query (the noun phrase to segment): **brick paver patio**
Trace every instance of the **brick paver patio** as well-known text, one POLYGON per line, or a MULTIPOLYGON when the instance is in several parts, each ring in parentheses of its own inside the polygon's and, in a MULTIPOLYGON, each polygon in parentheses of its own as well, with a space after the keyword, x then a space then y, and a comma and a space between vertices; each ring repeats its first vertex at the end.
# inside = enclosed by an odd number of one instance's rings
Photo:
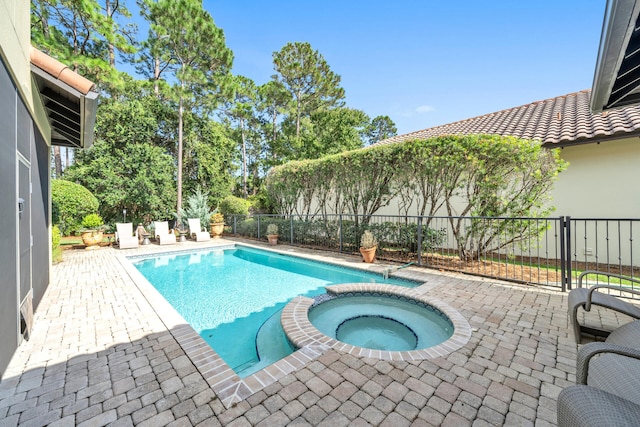
MULTIPOLYGON (((35 315, 35 326, 31 339, 20 346, 0 384, 0 426, 72 426, 131 425, 154 426, 224 425, 233 426, 324 425, 334 427, 348 425, 384 425, 397 427, 413 425, 477 426, 488 425, 556 425, 556 397, 563 387, 573 384, 577 346, 567 324, 566 294, 553 290, 421 269, 403 271, 427 282, 419 289, 458 310, 469 322, 473 332, 468 344, 445 357, 412 362, 362 358, 330 349, 237 403, 227 404, 214 392, 190 350, 176 340, 175 325, 160 317, 126 270, 120 268, 122 256, 164 251, 168 248, 152 245, 125 251, 109 248, 93 251, 67 251, 64 262, 52 267, 52 281, 35 315)), ((316 257, 360 266, 357 258, 317 252, 316 257)), ((598 320, 612 327, 628 319, 601 312, 598 320)), ((203 243, 185 242, 170 250, 197 248, 221 242, 203 243)))

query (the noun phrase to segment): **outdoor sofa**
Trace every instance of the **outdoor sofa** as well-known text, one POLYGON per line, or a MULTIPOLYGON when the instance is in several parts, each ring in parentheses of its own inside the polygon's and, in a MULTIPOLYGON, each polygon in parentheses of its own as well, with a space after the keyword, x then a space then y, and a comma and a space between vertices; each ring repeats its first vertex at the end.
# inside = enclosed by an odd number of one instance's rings
POLYGON ((635 319, 640 319, 640 307, 621 298, 611 294, 602 292, 603 290, 614 291, 619 294, 634 295, 640 295, 640 291, 633 289, 628 286, 608 283, 604 284, 597 284, 588 288, 583 287, 583 281, 586 276, 591 275, 606 276, 610 279, 617 279, 636 284, 640 284, 640 279, 620 275, 601 271, 590 270, 582 272, 578 279, 578 287, 571 290, 568 296, 568 309, 570 322, 574 331, 574 335, 577 343, 580 343, 581 339, 583 333, 599 336, 606 337, 609 332, 580 324, 578 320, 578 310, 581 308, 588 313, 593 305, 604 307, 627 315, 635 319))
POLYGON ((557 404, 558 427, 585 426, 640 426, 640 321, 633 321, 622 326, 613 331, 604 342, 596 342, 585 344, 578 352, 576 366, 576 385, 566 388, 559 393, 557 404))

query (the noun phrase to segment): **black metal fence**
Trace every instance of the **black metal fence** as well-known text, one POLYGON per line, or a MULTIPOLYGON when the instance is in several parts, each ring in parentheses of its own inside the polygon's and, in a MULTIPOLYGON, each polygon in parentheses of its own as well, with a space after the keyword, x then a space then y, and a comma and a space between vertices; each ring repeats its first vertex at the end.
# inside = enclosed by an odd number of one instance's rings
POLYGON ((226 233, 253 239, 266 240, 268 224, 275 224, 278 228, 279 242, 291 245, 352 254, 358 254, 361 234, 368 229, 378 240, 377 259, 403 263, 414 263, 421 266, 465 273, 512 281, 556 287, 566 290, 571 288, 580 272, 593 269, 629 276, 637 276, 640 270, 640 219, 596 219, 561 217, 541 219, 534 218, 459 217, 437 216, 433 217, 380 215, 364 216, 343 214, 306 216, 294 215, 260 215, 246 216, 232 215, 226 218, 226 233))

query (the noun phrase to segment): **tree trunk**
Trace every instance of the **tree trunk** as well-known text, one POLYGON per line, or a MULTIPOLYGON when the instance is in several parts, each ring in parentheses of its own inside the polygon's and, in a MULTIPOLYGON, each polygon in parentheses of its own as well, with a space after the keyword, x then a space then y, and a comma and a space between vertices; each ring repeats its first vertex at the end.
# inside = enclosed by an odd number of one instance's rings
MULTIPOLYGON (((112 67, 115 67, 115 57, 114 46, 112 43, 108 43, 109 58, 109 62, 112 67)), ((106 15, 108 18, 112 18, 111 4, 111 0, 106 0, 106 5, 105 12, 106 10, 106 15)), ((111 27, 110 31, 114 30, 111 27)))
MULTIPOLYGON (((181 218, 180 213, 182 206, 182 170, 183 164, 182 160, 183 154, 183 104, 182 91, 179 100, 179 106, 178 149, 178 159, 177 182, 177 216, 178 226, 181 227, 181 218)), ((183 87, 184 83, 181 83, 182 88, 183 87)))
POLYGON ((243 193, 245 199, 248 195, 247 184, 247 172, 246 149, 246 142, 245 137, 244 122, 243 118, 240 118, 241 135, 242 141, 242 157, 243 167, 242 165, 243 171, 243 193))
POLYGON ((54 155, 54 159, 56 178, 61 178, 63 170, 62 169, 62 163, 61 158, 60 147, 59 146, 55 146, 53 147, 54 155))
POLYGON ((273 150, 273 147, 275 147, 277 136, 277 115, 278 115, 276 107, 274 105, 274 110, 272 122, 273 126, 273 137, 271 146, 272 148, 272 158, 275 159, 276 155, 275 150, 273 150))
POLYGON ((158 82, 160 77, 160 61, 158 57, 156 57, 154 61, 154 92, 156 96, 159 94, 159 86, 158 82))

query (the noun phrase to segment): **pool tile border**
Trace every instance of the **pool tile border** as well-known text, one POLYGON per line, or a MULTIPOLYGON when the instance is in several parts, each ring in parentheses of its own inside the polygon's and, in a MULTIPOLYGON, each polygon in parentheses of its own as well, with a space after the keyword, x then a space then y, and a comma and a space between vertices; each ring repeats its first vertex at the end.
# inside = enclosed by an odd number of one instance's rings
POLYGON ((301 348, 318 343, 338 351, 362 357, 377 358, 384 360, 394 360, 405 361, 422 360, 445 356, 463 347, 471 339, 471 328, 467 320, 457 311, 444 302, 424 294, 415 290, 386 284, 363 283, 326 286, 327 292, 338 295, 352 293, 370 294, 375 293, 404 297, 433 307, 447 316, 454 328, 453 335, 446 341, 438 345, 424 349, 405 351, 388 351, 376 350, 355 346, 339 341, 324 334, 312 325, 308 317, 308 312, 316 300, 306 297, 296 297, 283 309, 282 320, 282 325, 288 337, 295 346, 301 348))

